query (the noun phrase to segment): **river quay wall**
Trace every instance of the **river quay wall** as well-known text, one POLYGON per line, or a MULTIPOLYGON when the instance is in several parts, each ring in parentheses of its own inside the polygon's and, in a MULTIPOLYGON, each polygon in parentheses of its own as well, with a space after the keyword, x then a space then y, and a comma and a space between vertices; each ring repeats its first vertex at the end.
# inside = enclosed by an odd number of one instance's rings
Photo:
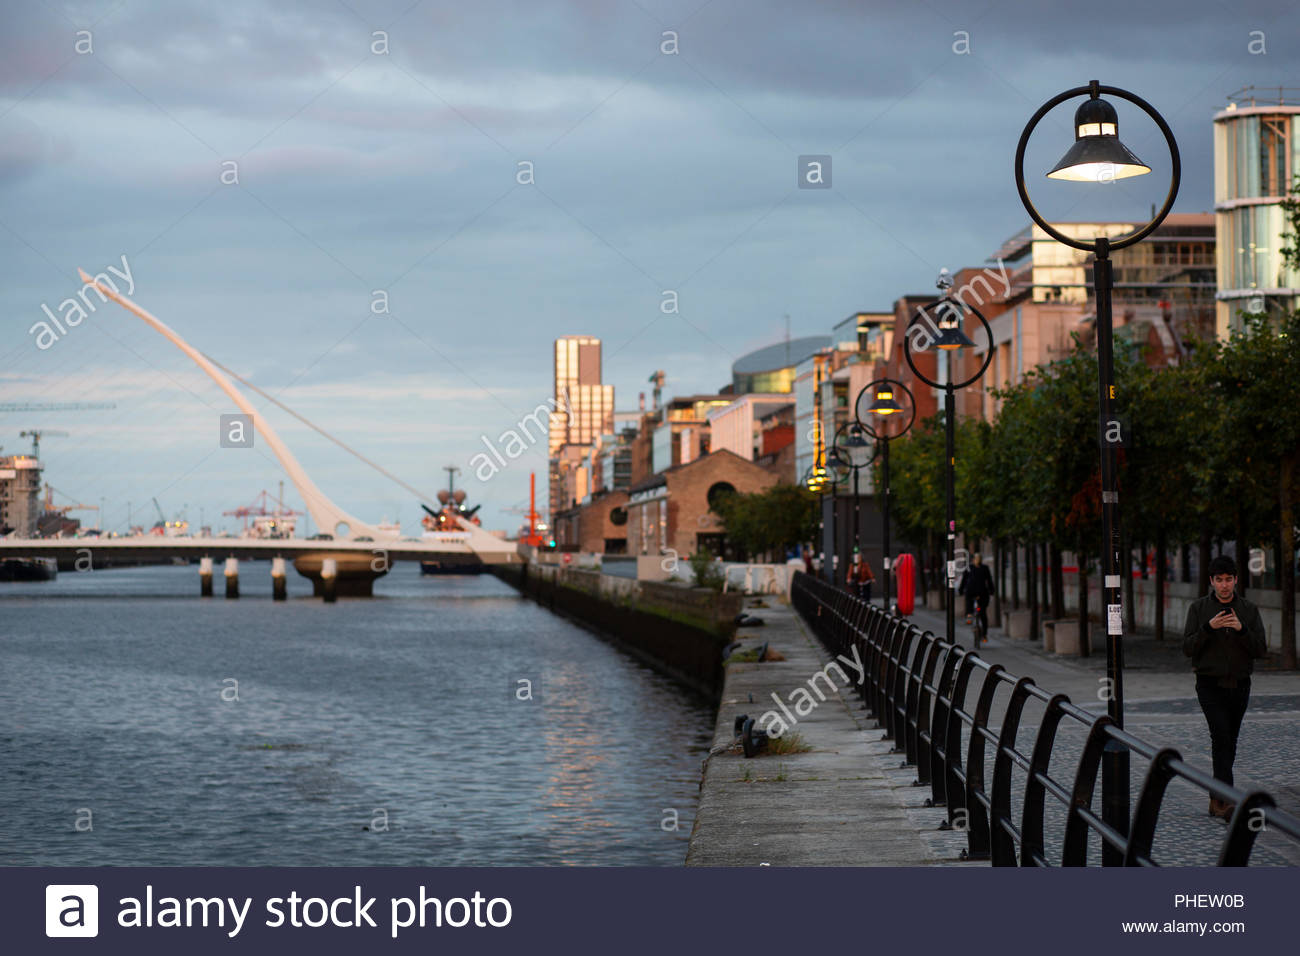
POLYGON ((735 619, 742 607, 742 595, 654 582, 643 582, 584 569, 530 563, 526 565, 494 567, 493 573, 538 603, 582 623, 636 657, 716 703, 725 680, 721 653, 735 633, 735 619))

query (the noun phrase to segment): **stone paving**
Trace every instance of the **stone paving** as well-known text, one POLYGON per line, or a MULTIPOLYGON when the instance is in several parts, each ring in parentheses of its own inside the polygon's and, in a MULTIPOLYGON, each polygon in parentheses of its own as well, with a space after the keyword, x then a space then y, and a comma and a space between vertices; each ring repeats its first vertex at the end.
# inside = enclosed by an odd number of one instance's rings
MULTIPOLYGON (((931 788, 915 786, 916 767, 904 765, 853 691, 838 689, 795 727, 811 748, 809 752, 745 759, 731 744, 733 719, 741 712, 757 717, 773 707, 772 692, 785 699, 831 658, 788 604, 755 610, 768 624, 739 635, 745 648, 767 643, 786 657, 780 662, 730 665, 716 726, 714 755, 706 762, 701 781, 701 799, 687 865, 923 865, 988 866, 987 862, 960 861, 967 842, 964 832, 938 829, 947 814, 924 804, 931 788)), ((1194 694, 1194 679, 1178 641, 1128 638, 1125 683, 1127 729, 1151 744, 1176 747, 1188 762, 1209 769, 1209 735, 1194 694)), ((1250 708, 1242 728, 1236 770, 1238 784, 1269 790, 1281 807, 1300 817, 1300 674, 1266 669, 1255 674, 1250 708)), ((1044 653, 1038 642, 1008 640, 995 628, 980 656, 1100 714, 1106 706, 1097 696, 1105 670, 1104 653, 1080 660, 1044 653)), ((1167 790, 1152 856, 1163 865, 1213 865, 1226 828, 1206 813, 1206 798, 1200 791, 1176 781, 1167 790)), ((1066 720, 1060 727, 1050 772, 1068 786, 1085 737, 1081 724, 1066 720)), ((1300 845, 1264 832, 1252 853, 1252 865, 1300 865, 1300 845)), ((1046 855, 1059 861, 1064 812, 1049 795, 1045 820, 1046 855)), ((1027 705, 1016 744, 1024 753, 1031 749, 1043 708, 1027 705)), ((919 610, 912 618, 920 626, 942 632, 943 615, 919 610)), ((1012 804, 1018 817, 1023 795, 1024 775, 1014 774, 1012 804)), ((1135 796, 1147 767, 1135 756, 1130 772, 1135 796)), ((990 724, 1000 723, 1006 693, 998 693, 990 724)), ((958 641, 969 646, 971 633, 958 618, 958 641)), ((1089 863, 1100 864, 1099 840, 1090 846, 1089 863)), ((986 759, 985 781, 992 781, 992 756, 986 759)), ((973 703, 979 686, 974 681, 968 698, 973 703)))

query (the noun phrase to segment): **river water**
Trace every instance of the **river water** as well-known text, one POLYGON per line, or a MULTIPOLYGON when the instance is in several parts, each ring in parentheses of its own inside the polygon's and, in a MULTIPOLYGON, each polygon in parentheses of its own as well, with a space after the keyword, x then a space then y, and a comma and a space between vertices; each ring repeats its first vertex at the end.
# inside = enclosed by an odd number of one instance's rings
POLYGON ((0 583, 0 865, 681 865, 693 820, 701 762, 712 739, 710 706, 590 633, 536 605, 491 576, 422 578, 414 563, 402 563, 376 584, 376 597, 325 604, 291 571, 289 601, 271 602, 268 563, 241 564, 242 599, 199 599, 197 567, 155 567, 61 574, 54 583, 0 583))

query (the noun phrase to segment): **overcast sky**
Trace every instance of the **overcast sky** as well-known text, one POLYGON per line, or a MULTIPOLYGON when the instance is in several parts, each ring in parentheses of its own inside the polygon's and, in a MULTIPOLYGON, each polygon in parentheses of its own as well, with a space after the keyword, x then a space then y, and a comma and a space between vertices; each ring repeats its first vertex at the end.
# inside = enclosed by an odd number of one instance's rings
MULTIPOLYGON (((939 268, 980 264, 1028 221, 1015 193, 1011 164, 1021 128, 1043 100, 1092 79, 1138 92, 1167 117, 1182 149, 1183 183, 1175 211, 1212 210, 1212 115, 1237 88, 1293 83, 1300 5, 1276 2, 1095 2, 1058 8, 1019 2, 698 0, 194 2, 11 0, 0 14, 0 298, 0 401, 115 401, 114 411, 0 416, 0 444, 8 454, 29 447, 18 431, 39 425, 71 432, 42 443, 50 483, 86 504, 107 500, 107 527, 124 528, 127 504, 152 521, 150 500, 210 523, 284 477, 268 449, 219 449, 217 416, 237 409, 180 351, 112 303, 42 350, 30 329, 81 287, 76 272, 129 264, 135 300, 206 352, 416 486, 434 492, 455 463, 490 526, 517 528, 531 467, 545 487, 545 444, 482 484, 472 476, 472 456, 551 395, 551 340, 564 333, 598 334, 619 409, 633 409, 651 371, 665 369, 669 394, 712 391, 729 380, 732 360, 785 335, 823 334, 852 311, 886 309, 899 295, 930 290, 939 268), (832 156, 830 189, 796 189, 799 155, 832 156), (667 289, 677 294, 678 314, 661 311, 667 289)), ((1167 189, 1168 156, 1158 130, 1133 109, 1121 106, 1121 136, 1155 173, 1106 188, 1050 183, 1041 176, 1069 146, 1072 104, 1052 113, 1037 132, 1026 163, 1038 206, 1056 219, 1142 218, 1167 189)), ((421 514, 412 496, 253 395, 325 493, 365 520, 399 517, 411 535, 421 514)))

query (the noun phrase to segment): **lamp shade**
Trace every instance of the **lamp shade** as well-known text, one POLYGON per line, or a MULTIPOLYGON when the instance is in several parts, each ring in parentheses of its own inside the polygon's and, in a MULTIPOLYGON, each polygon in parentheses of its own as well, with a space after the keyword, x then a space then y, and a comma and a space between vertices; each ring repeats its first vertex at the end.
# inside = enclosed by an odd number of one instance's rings
POLYGON ((903 407, 895 400, 892 387, 887 387, 876 388, 874 399, 869 409, 870 413, 886 416, 903 411, 903 407))
POLYGON ((824 472, 826 479, 833 483, 840 484, 847 482, 852 473, 852 466, 839 456, 833 449, 828 455, 824 472))
POLYGON ((973 347, 975 343, 968 337, 956 322, 940 323, 939 328, 940 333, 934 343, 935 347, 945 350, 954 350, 967 347, 973 347))
POLYGON ((1151 172, 1150 168, 1131 152, 1119 139, 1117 113, 1110 103, 1098 97, 1086 101, 1077 109, 1075 117, 1075 143, 1053 169, 1046 174, 1048 178, 1070 181, 1099 182, 1142 175, 1151 172))

